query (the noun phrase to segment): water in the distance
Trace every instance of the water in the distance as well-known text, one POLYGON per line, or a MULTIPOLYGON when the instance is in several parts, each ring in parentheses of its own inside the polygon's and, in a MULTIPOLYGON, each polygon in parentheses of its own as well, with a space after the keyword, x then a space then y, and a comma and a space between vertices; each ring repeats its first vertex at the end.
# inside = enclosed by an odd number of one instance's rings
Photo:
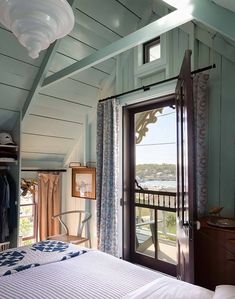
POLYGON ((151 190, 175 192, 176 190, 176 181, 168 181, 150 180, 152 181, 147 181, 139 183, 140 186, 144 189, 151 190))

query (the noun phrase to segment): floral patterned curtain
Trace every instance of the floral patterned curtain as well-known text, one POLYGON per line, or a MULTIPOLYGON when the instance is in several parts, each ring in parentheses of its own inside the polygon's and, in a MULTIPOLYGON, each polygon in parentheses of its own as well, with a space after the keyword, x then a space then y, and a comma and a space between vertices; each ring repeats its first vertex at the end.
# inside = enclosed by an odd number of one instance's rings
POLYGON ((208 161, 208 149, 207 145, 208 126, 208 111, 209 93, 208 91, 209 75, 200 73, 194 77, 193 82, 194 109, 195 135, 195 156, 196 176, 195 174, 196 182, 196 190, 197 212, 197 216, 200 217, 205 216, 206 212, 207 190, 207 183, 208 161))
POLYGON ((97 226, 98 248, 102 251, 110 254, 116 256, 118 255, 118 233, 117 222, 118 200, 118 136, 119 114, 119 107, 118 100, 112 99, 98 104, 97 111, 97 155, 96 188, 97 210, 97 226))

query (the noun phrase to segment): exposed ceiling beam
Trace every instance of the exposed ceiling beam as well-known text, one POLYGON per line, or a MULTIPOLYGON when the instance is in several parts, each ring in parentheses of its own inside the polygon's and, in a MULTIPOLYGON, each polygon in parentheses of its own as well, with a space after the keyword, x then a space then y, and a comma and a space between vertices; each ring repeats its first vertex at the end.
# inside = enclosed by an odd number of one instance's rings
POLYGON ((50 76, 46 78, 42 84, 42 87, 46 87, 50 85, 54 84, 62 80, 79 72, 81 72, 93 66, 117 55, 147 41, 152 39, 181 25, 187 22, 192 20, 192 16, 183 10, 177 10, 163 17, 132 33, 105 47, 77 62, 50 76))
POLYGON ((218 5, 213 2, 209 0, 182 0, 180 1, 176 0, 162 0, 167 4, 177 9, 185 9, 192 14, 193 18, 225 36, 235 41, 235 13, 218 5))
MULTIPOLYGON (((30 109, 30 105, 35 101, 36 97, 40 90, 43 82, 48 71, 52 60, 57 50, 60 40, 56 40, 53 44, 51 44, 46 53, 44 57, 38 72, 32 86, 31 90, 30 90, 22 109, 22 121, 29 113, 30 109)), ((70 0, 69 3, 73 8, 77 0, 70 0)))
POLYGON ((47 51, 40 67, 32 86, 31 90, 30 90, 23 107, 22 110, 22 121, 29 113, 29 109, 31 104, 35 101, 36 97, 37 93, 38 94, 41 87, 43 81, 49 69, 50 64, 58 47, 59 41, 57 40, 51 45, 50 46, 47 51))

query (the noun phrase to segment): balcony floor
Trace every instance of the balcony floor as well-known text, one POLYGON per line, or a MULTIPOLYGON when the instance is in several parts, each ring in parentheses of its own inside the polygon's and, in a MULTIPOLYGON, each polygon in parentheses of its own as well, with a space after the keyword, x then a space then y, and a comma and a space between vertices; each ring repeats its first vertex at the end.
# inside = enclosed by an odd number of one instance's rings
MULTIPOLYGON (((177 252, 176 243, 173 241, 161 239, 159 239, 159 240, 158 259, 175 265, 177 264, 177 252)), ((143 252, 141 253, 143 254, 154 257, 155 253, 155 248, 153 244, 150 247, 143 252)))

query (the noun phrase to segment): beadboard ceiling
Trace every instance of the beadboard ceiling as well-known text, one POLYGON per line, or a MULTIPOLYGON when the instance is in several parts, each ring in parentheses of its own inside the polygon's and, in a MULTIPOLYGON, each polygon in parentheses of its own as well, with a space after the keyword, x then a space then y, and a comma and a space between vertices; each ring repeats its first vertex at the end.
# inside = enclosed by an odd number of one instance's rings
POLYGON ((213 0, 213 2, 214 2, 218 5, 223 7, 234 12, 235 12, 235 1, 233 0, 213 0))
MULTIPOLYGON (((115 78, 115 72, 116 58, 114 57, 54 84, 44 88, 35 94, 34 99, 30 104, 27 112, 23 118, 22 125, 21 148, 23 166, 33 166, 35 162, 41 162, 45 164, 62 166, 83 133, 85 118, 94 113, 104 84, 109 78, 115 78)), ((140 28, 157 17, 159 0, 75 0, 73 7, 76 23, 72 32, 60 41, 50 62, 47 77, 79 61, 140 28)), ((41 52, 39 59, 34 60, 29 57, 26 50, 19 43, 10 31, 0 25, 0 92, 1 96, 0 109, 7 111, 21 111, 27 102, 26 100, 33 88, 43 61, 48 53, 48 51, 41 52)), ((235 1, 213 0, 218 4, 234 10, 233 6, 227 4, 235 1)))
MULTIPOLYGON (((29 113, 25 116, 22 123, 21 149, 23 165, 29 166, 34 165, 34 161, 41 161, 51 163, 63 164, 66 158, 77 143, 83 131, 86 116, 93 113, 99 99, 102 86, 106 79, 110 77, 115 70, 116 59, 112 58, 40 91, 30 105, 29 113)), ((73 6, 76 22, 74 29, 70 34, 61 40, 50 64, 48 76, 80 60, 137 29, 143 17, 152 4, 152 0, 145 1, 141 0, 77 0, 73 6)), ((21 110, 32 87, 46 52, 40 54, 39 58, 34 60, 29 57, 26 50, 19 44, 13 34, 1 25, 0 32, 0 92, 1 96, 0 108, 16 111, 21 110)))

